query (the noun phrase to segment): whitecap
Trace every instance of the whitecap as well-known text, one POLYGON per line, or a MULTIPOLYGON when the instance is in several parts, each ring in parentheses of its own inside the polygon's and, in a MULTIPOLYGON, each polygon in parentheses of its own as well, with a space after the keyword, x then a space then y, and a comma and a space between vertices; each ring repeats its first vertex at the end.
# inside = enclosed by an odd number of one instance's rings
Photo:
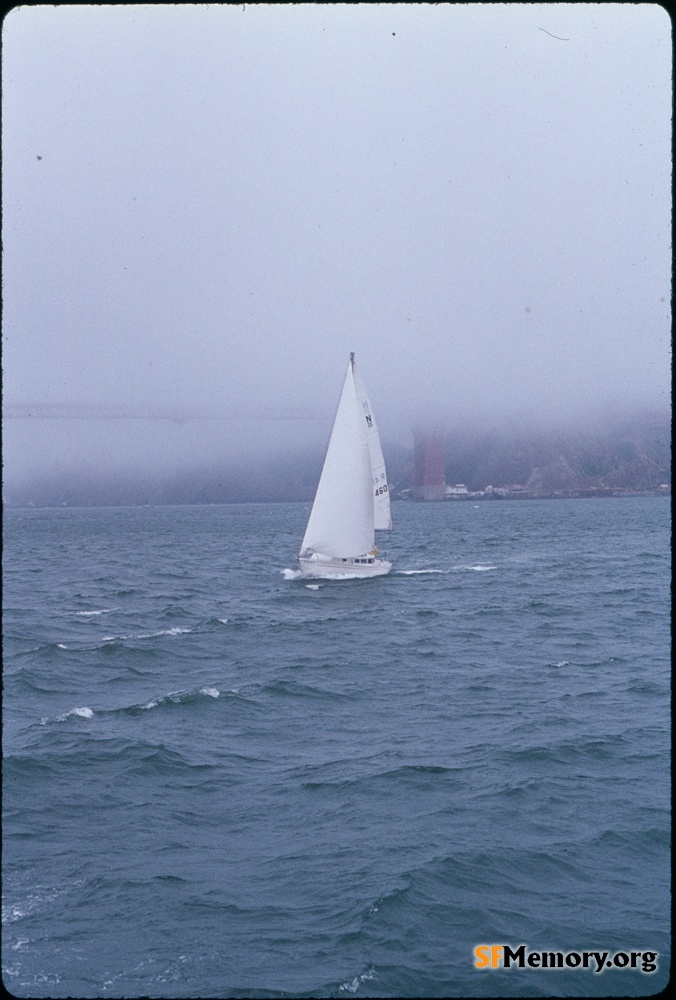
POLYGON ((83 611, 79 611, 75 612, 76 615, 81 616, 95 616, 108 613, 111 613, 115 611, 120 610, 119 608, 114 608, 112 609, 106 609, 83 611))
POLYGON ((306 588, 312 590, 318 590, 320 586, 319 584, 306 584, 306 588))
POLYGON ((289 568, 285 568, 280 571, 285 580, 294 580, 298 579, 302 576, 302 572, 299 570, 293 570, 289 568))
POLYGON ((194 630, 187 628, 173 627, 173 628, 161 630, 153 633, 147 633, 134 636, 122 636, 118 638, 125 639, 131 638, 142 639, 154 638, 166 635, 172 636, 182 634, 189 633, 194 630))
POLYGON ((360 985, 360 981, 359 977, 355 977, 351 983, 346 982, 340 985, 340 989, 348 992, 355 993, 359 986, 360 985))
POLYGON ((434 574, 443 574, 447 571, 433 568, 428 568, 426 569, 402 570, 396 571, 397 575, 411 575, 434 574))
POLYGON ((203 688, 199 690, 201 694, 214 698, 218 698, 220 695, 220 691, 215 688, 203 688))
POLYGON ((57 644, 57 648, 62 649, 67 649, 67 646, 63 644, 59 643, 57 644))
POLYGON ((227 618, 219 618, 218 621, 223 624, 227 624, 229 621, 229 619, 227 618))
MULTIPOLYGON (((2 924, 12 923, 25 917, 31 916, 37 911, 43 908, 44 904, 50 903, 60 896, 69 891, 71 886, 66 884, 51 887, 43 886, 36 886, 25 899, 17 903, 7 904, 3 901, 2 906, 2 924)), ((23 944, 27 943, 27 939, 19 939, 13 950, 18 950, 23 944)), ((83 880, 78 879, 71 885, 75 886, 82 884, 83 880)))
POLYGON ((375 971, 372 969, 367 972, 353 978, 351 982, 346 982, 340 985, 340 990, 346 991, 354 994, 363 982, 371 980, 375 978, 375 971))
POLYGON ((20 908, 25 904, 9 904, 11 905, 2 904, 2 923, 10 923, 22 918, 29 913, 29 906, 24 909, 20 908))
POLYGON ((137 640, 154 638, 166 635, 172 636, 182 634, 189 633, 194 630, 190 628, 173 627, 173 628, 161 630, 156 632, 131 635, 107 636, 102 637, 102 642, 109 642, 131 640, 137 640))
POLYGON ((88 719, 93 717, 94 713, 92 709, 88 707, 77 707, 65 713, 57 718, 57 721, 64 721, 69 717, 74 715, 75 716, 88 719))
MULTIPOLYGON (((315 577, 324 580, 341 580, 366 579, 365 575, 358 573, 327 573, 323 572, 315 577)), ((299 570, 284 569, 280 571, 285 579, 290 581, 300 579, 311 574, 305 574, 299 570)))

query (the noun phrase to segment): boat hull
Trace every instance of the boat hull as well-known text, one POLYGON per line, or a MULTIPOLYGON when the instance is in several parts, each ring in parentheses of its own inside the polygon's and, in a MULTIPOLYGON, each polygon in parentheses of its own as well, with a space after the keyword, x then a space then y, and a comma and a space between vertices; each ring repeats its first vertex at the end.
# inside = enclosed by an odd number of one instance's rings
POLYGON ((389 574, 392 565, 390 562, 370 556, 355 558, 343 558, 323 556, 319 554, 314 554, 310 556, 299 556, 299 563, 302 575, 309 577, 329 579, 372 577, 389 574))

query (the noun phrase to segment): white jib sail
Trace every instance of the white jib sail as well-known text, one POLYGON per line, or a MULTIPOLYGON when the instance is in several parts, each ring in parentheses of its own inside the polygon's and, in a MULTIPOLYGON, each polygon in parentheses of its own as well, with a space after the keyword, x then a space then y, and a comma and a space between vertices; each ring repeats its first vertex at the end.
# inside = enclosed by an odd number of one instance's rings
POLYGON ((365 421, 370 455, 374 501, 374 513, 375 529, 392 530, 392 525, 389 488, 380 438, 374 414, 363 382, 355 364, 353 362, 353 370, 358 401, 362 411, 362 417, 365 421))
POLYGON ((315 499, 302 544, 301 552, 307 549, 332 557, 357 557, 373 550, 375 544, 373 492, 371 488, 371 460, 362 407, 358 402, 351 360, 344 382, 315 499))

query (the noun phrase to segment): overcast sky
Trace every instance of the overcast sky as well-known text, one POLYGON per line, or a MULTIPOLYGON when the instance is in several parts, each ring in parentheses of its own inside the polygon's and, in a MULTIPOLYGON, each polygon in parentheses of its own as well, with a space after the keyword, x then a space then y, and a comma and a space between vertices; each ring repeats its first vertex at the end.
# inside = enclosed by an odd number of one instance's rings
POLYGON ((658 4, 202 5, 35 6, 14 8, 3 24, 4 405, 90 406, 101 412, 228 416, 226 421, 5 420, 5 476, 81 454, 102 465, 129 462, 181 463, 190 456, 215 457, 241 446, 299 446, 314 433, 326 440, 350 350, 355 351, 385 438, 406 435, 412 422, 441 415, 447 424, 537 417, 548 422, 596 414, 603 408, 668 407, 670 397, 671 23, 658 4))

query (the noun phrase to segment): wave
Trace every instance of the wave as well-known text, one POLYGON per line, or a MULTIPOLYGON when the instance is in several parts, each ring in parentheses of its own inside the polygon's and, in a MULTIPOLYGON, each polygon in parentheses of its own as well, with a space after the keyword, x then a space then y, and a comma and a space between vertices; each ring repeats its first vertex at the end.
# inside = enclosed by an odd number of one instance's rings
POLYGON ((91 719, 95 714, 94 710, 85 706, 83 707, 76 707, 52 719, 45 717, 41 718, 40 723, 41 726, 45 726, 52 722, 63 722, 72 717, 87 719, 91 719))
MULTIPOLYGON (((356 573, 334 573, 334 574, 322 572, 320 576, 318 575, 315 579, 334 581, 353 580, 360 580, 370 582, 378 577, 369 577, 356 573)), ((286 581, 295 581, 301 579, 307 579, 307 575, 303 574, 302 571, 286 568, 279 571, 286 581)))
POLYGON ((459 769, 435 765, 403 765, 397 768, 366 774, 355 775, 336 780, 329 779, 305 781, 301 783, 301 787, 310 790, 337 790, 342 791, 349 788, 354 791, 365 786, 371 791, 374 785, 383 786, 393 791, 395 785, 405 784, 409 789, 421 789, 431 782, 447 779, 455 780, 459 769))
POLYGON ((93 718, 94 712, 90 707, 76 707, 69 711, 58 717, 56 721, 65 721, 69 716, 74 716, 86 719, 93 718))
MULTIPOLYGON (((42 718, 40 724, 44 726, 51 722, 61 723, 73 717, 77 718, 88 719, 98 716, 121 714, 130 714, 135 715, 141 712, 170 705, 189 705, 204 698, 217 699, 221 696, 221 691, 215 686, 206 686, 198 689, 173 691, 153 699, 147 702, 109 709, 93 709, 87 706, 73 708, 51 719, 47 717, 42 718)), ((227 693, 238 694, 238 692, 233 690, 227 693)))
POLYGON ((145 711, 171 704, 174 705, 182 705, 189 704, 195 701, 200 697, 208 697, 214 699, 219 698, 221 693, 220 690, 214 687, 205 687, 195 691, 181 691, 171 692, 164 696, 152 700, 145 704, 132 706, 126 709, 119 709, 116 711, 135 712, 139 710, 145 711))
POLYGON ((552 745, 539 745, 517 749, 502 749, 500 756, 506 761, 525 766, 534 765, 570 764, 583 760, 603 761, 608 760, 616 761, 619 753, 630 744, 621 734, 609 734, 601 738, 594 739, 564 740, 552 745))
MULTIPOLYGON (((213 770, 216 765, 192 759, 197 753, 180 751, 166 742, 147 739, 143 733, 133 738, 118 735, 113 737, 82 740, 70 738, 66 741, 51 741, 43 746, 33 748, 31 752, 6 756, 4 764, 11 779, 33 781, 38 773, 51 785, 64 779, 68 784, 73 767, 82 766, 96 770, 104 781, 107 776, 117 779, 122 772, 142 774, 149 771, 155 774, 171 774, 213 770)), ((53 808, 67 808, 67 804, 55 801, 53 808)), ((40 816, 40 811, 36 806, 36 813, 40 816)))
POLYGON ((438 574, 445 574, 449 571, 435 568, 424 568, 422 569, 400 570, 395 571, 394 575, 415 575, 438 574))
POLYGON ((213 623, 219 628, 228 623, 229 619, 210 619, 207 623, 196 627, 184 627, 176 626, 151 632, 137 633, 126 633, 115 635, 109 634, 92 641, 91 634, 85 642, 76 638, 70 639, 66 642, 47 642, 13 654, 15 660, 33 660, 36 654, 44 656, 55 650, 67 651, 71 653, 81 653, 94 652, 108 647, 116 643, 143 641, 167 636, 172 637, 189 634, 205 630, 209 630, 208 626, 213 623))
POLYGON ((496 570, 498 567, 493 564, 460 564, 455 566, 450 570, 446 570, 435 568, 430 568, 407 570, 396 570, 394 575, 412 575, 435 574, 448 574, 449 572, 468 571, 480 572, 496 570))
POLYGON ((353 695, 288 680, 276 680, 265 684, 258 688, 259 693, 278 695, 283 697, 318 698, 326 698, 334 700, 354 701, 353 695))
POLYGON ((354 994, 364 982, 370 981, 376 978, 375 968, 370 968, 367 972, 355 977, 351 980, 345 981, 339 986, 339 990, 348 992, 354 994))
POLYGON ((165 695, 154 698, 147 702, 111 710, 117 713, 135 714, 153 709, 176 705, 190 705, 199 701, 204 698, 217 699, 221 696, 221 692, 218 688, 211 686, 197 689, 172 691, 165 695))
POLYGON ((300 570, 293 570, 289 568, 285 568, 279 571, 285 580, 296 580, 301 578, 303 574, 300 570))
MULTIPOLYGON (((2 924, 11 924, 26 917, 30 917, 47 907, 59 897, 69 892, 78 886, 84 884, 84 879, 77 879, 71 883, 61 883, 53 886, 49 886, 40 884, 32 886, 23 893, 22 898, 10 903, 3 900, 1 911, 2 924)), ((21 939, 12 946, 14 951, 20 949, 23 944, 27 943, 27 939, 21 939)))
POLYGON ((173 636, 183 634, 187 634, 196 630, 192 628, 173 627, 168 629, 163 629, 155 632, 129 635, 111 636, 104 636, 102 642, 112 642, 134 640, 150 639, 159 637, 165 635, 173 636))
POLYGON ((17 651, 11 655, 11 659, 20 662, 25 660, 29 661, 29 666, 36 662, 36 653, 42 658, 56 650, 72 650, 76 648, 78 650, 92 650, 97 648, 98 643, 77 644, 75 648, 72 644, 67 646, 64 642, 44 642, 39 645, 17 651))
POLYGON ((121 610, 118 606, 115 608, 109 608, 96 610, 78 611, 74 612, 75 615, 80 616, 98 616, 104 614, 112 613, 121 610))

